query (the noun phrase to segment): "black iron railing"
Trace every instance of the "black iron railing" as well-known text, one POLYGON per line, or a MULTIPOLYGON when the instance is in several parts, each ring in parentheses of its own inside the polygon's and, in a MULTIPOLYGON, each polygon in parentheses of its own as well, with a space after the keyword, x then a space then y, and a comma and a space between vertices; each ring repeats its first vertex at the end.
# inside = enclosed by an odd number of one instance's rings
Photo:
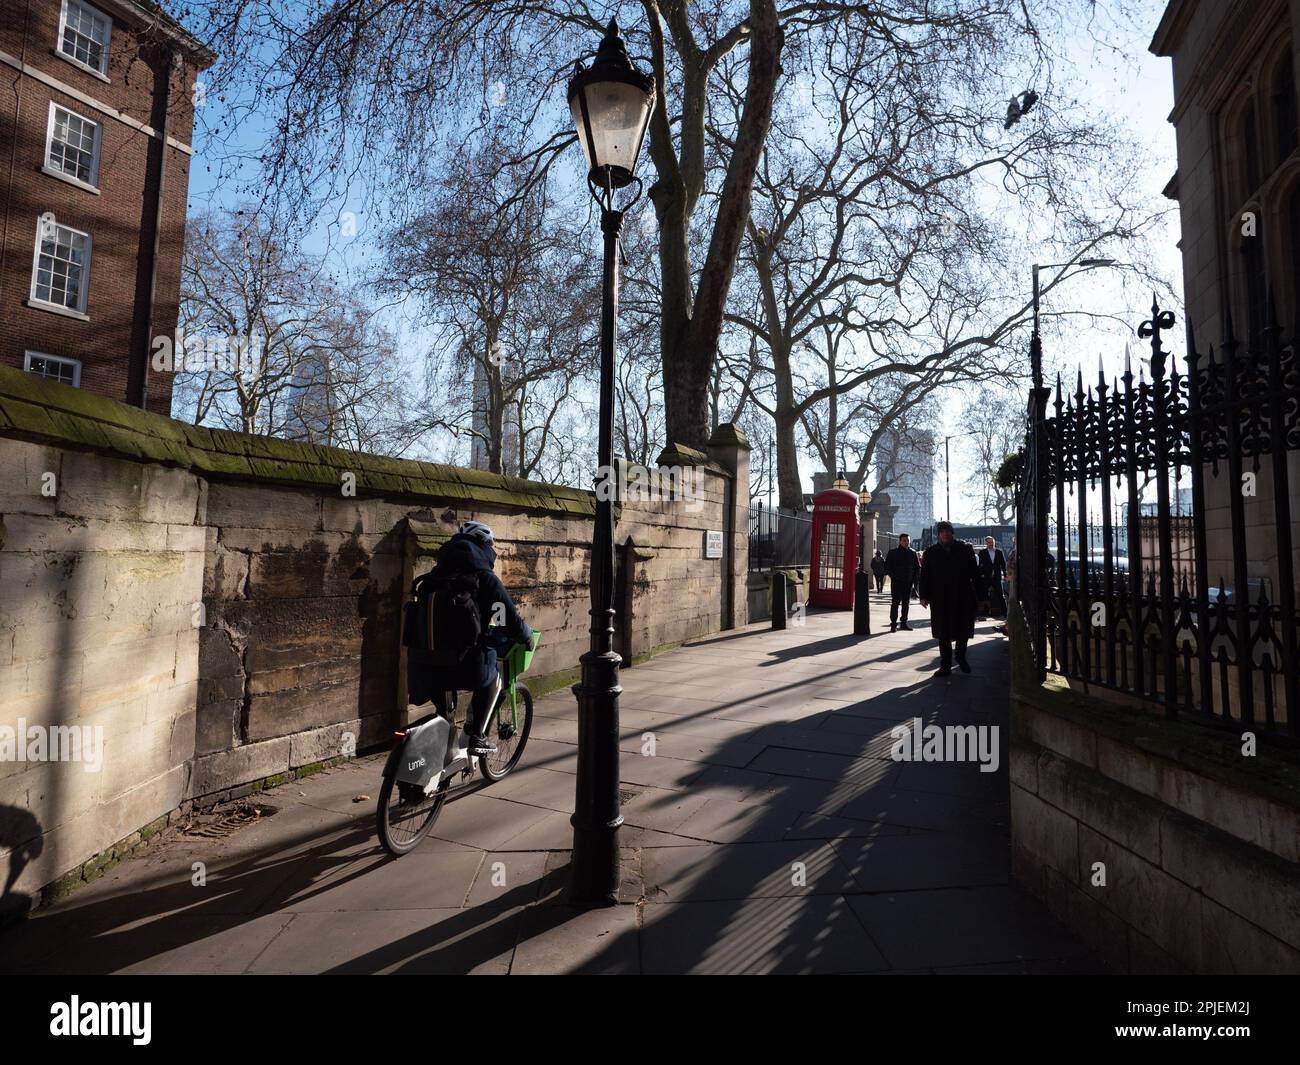
POLYGON ((1187 716, 1280 737, 1300 738, 1300 696, 1290 474, 1300 442, 1300 359, 1275 326, 1244 347, 1232 336, 1231 321, 1221 350, 1199 356, 1190 333, 1183 374, 1160 343, 1174 316, 1153 304, 1152 318, 1138 330, 1152 344, 1150 362, 1108 384, 1103 374, 1087 390, 1080 372, 1072 397, 1061 387, 1034 390, 1029 399, 1017 519, 1017 594, 1027 618, 1039 669, 1158 702, 1169 717, 1187 716))
POLYGON ((812 524, 810 515, 793 513, 766 506, 760 501, 749 508, 749 567, 751 571, 763 571, 779 568, 808 567, 811 560, 811 536, 812 524))

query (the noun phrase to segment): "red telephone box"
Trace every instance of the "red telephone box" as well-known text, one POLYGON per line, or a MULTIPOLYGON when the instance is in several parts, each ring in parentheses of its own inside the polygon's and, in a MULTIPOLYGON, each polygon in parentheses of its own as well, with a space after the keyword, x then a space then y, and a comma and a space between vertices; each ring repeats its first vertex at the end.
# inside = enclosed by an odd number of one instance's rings
POLYGON ((809 605, 852 610, 854 595, 854 575, 857 565, 859 528, 857 495, 848 489, 832 488, 817 494, 813 500, 811 566, 809 605))

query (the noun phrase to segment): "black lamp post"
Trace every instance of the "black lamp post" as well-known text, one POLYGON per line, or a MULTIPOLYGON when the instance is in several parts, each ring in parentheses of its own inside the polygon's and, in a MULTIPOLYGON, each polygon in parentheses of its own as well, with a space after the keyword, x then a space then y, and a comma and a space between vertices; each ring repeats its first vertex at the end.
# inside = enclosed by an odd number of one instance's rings
MULTIPOLYGON (((855 577, 854 612, 854 635, 871 635, 870 624, 870 594, 871 576, 868 570, 868 547, 866 533, 866 522, 867 510, 872 498, 871 493, 864 487, 858 492, 859 516, 859 560, 858 570, 855 577)), ((874 544, 870 547, 874 553, 874 544)))
POLYGON ((654 79, 632 67, 616 22, 611 20, 590 67, 577 66, 566 92, 588 168, 588 186, 600 207, 604 242, 599 399, 599 433, 595 520, 592 547, 590 648, 581 658, 581 681, 573 687, 579 706, 578 756, 571 879, 571 900, 583 904, 616 902, 619 879, 618 830, 622 823, 619 795, 619 656, 614 650, 614 502, 618 480, 613 468, 614 358, 618 304, 619 235, 625 212, 640 196, 641 182, 633 175, 655 98, 654 79), (636 183, 636 197, 621 209, 614 208, 615 191, 636 183))

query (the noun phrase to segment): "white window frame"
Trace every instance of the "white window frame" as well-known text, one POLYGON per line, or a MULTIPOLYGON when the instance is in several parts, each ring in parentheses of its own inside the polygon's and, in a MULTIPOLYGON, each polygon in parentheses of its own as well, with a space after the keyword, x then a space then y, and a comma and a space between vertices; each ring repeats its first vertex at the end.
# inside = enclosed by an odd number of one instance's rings
POLYGON ((93 250, 93 239, 90 233, 56 221, 55 225, 85 238, 85 249, 82 282, 80 288, 78 306, 74 308, 42 299, 36 295, 42 239, 41 233, 42 221, 39 216, 37 221, 31 281, 27 303, 29 306, 84 320, 90 320, 87 311, 89 281, 93 250))
POLYGON ((64 60, 104 81, 109 82, 108 71, 113 24, 112 17, 84 0, 62 0, 56 41, 54 45, 54 52, 64 60), (63 44, 70 6, 89 9, 93 13, 105 20, 107 29, 102 51, 102 68, 97 68, 64 51, 63 44))
POLYGON ((103 124, 88 118, 55 100, 51 100, 48 115, 44 157, 42 171, 50 176, 60 179, 91 192, 99 193, 98 184, 103 128, 103 124), (92 151, 91 180, 87 182, 52 165, 50 159, 55 123, 56 112, 60 110, 84 122, 91 124, 95 128, 94 145, 92 151))
MULTIPOLYGON (((80 360, 68 357, 51 355, 47 353, 33 350, 26 350, 24 358, 24 371, 32 372, 31 363, 34 358, 45 359, 54 362, 72 366, 73 374, 72 387, 80 387, 80 379, 82 368, 82 364, 80 360)), ((47 380, 57 380, 40 373, 41 378, 47 380)), ((55 383, 64 383, 59 380, 55 383)))

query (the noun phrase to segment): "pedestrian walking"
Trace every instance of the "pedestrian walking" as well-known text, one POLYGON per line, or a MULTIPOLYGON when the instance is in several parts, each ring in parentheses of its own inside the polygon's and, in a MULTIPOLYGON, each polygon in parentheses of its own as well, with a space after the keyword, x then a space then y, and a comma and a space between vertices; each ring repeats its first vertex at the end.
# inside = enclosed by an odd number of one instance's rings
POLYGON ((917 553, 910 548, 910 534, 904 533, 899 535, 898 546, 891 549, 884 561, 886 571, 891 580, 890 632, 899 628, 910 631, 911 627, 908 623, 908 615, 912 590, 916 581, 919 564, 917 553), (898 619, 901 604, 901 627, 898 619))
POLYGON ((981 577, 986 591, 986 596, 991 608, 990 612, 993 617, 1003 617, 1007 614, 1006 603, 1002 589, 1002 581, 1006 578, 1007 564, 1003 551, 997 547, 996 539, 992 535, 985 537, 985 546, 978 556, 981 577))
POLYGON ((870 564, 871 571, 875 579, 877 592, 883 592, 884 582, 887 571, 885 560, 881 551, 878 547, 870 564))
POLYGON ((977 609, 982 605, 987 609, 986 596, 979 564, 971 545, 956 540, 951 522, 941 521, 936 526, 938 542, 925 551, 921 566, 920 583, 921 606, 930 608, 931 630, 939 645, 941 665, 935 676, 951 676, 954 657, 963 674, 972 672, 967 660, 967 644, 973 634, 977 609))

